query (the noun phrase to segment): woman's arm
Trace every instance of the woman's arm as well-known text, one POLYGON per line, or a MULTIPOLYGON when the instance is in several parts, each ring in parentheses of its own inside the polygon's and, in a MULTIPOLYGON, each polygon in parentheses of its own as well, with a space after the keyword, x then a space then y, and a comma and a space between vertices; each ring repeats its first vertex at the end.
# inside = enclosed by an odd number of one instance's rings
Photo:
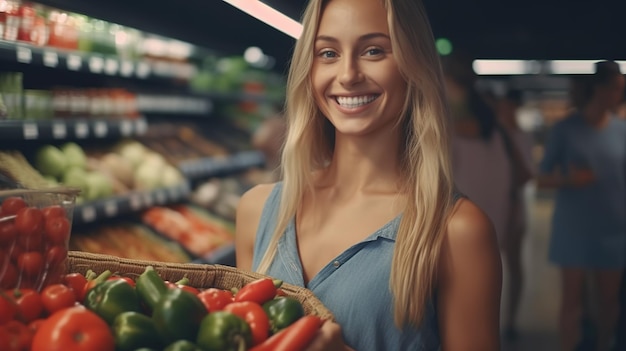
POLYGON ((441 251, 437 292, 437 310, 443 351, 500 351, 499 319, 502 276, 500 256, 495 231, 488 217, 475 205, 470 200, 460 199, 455 207, 455 211, 448 225, 448 229, 441 251))
POLYGON ((237 268, 250 271, 252 268, 253 252, 257 229, 259 224, 264 205, 274 185, 275 184, 262 184, 254 187, 246 192, 240 199, 237 207, 236 216, 235 246, 236 262, 237 268))

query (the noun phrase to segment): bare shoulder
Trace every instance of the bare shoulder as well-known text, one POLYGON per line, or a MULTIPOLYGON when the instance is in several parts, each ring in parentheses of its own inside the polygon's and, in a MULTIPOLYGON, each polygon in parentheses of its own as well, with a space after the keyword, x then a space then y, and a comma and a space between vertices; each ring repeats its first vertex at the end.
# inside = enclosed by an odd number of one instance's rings
POLYGON ((241 198, 238 204, 237 211, 237 216, 241 213, 245 215, 253 214, 257 212, 260 214, 265 203, 276 183, 270 183, 268 184, 260 184, 253 187, 244 193, 241 198))
POLYGON ((457 202, 454 207, 447 229, 447 240, 449 244, 464 247, 469 244, 478 245, 489 245, 497 241, 494 228, 491 221, 485 213, 473 202, 465 198, 461 198, 457 202))
POLYGON ((257 185, 245 192, 240 199, 237 207, 236 216, 235 250, 237 263, 237 267, 243 269, 250 270, 252 265, 252 258, 256 233, 264 206, 275 184, 263 184, 257 185))
POLYGON ((501 288, 501 260, 494 228, 488 217, 481 209, 468 199, 460 199, 455 205, 448 224, 446 235, 442 244, 438 275, 438 316, 444 350, 479 350, 483 351, 499 349, 499 311, 501 288))

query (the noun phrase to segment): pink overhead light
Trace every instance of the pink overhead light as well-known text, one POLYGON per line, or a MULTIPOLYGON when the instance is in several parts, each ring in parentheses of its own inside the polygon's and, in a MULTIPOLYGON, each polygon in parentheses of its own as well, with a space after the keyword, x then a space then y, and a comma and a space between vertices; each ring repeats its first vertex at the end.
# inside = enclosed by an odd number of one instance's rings
POLYGON ((259 0, 222 0, 225 2, 271 26, 296 39, 298 39, 302 31, 302 25, 298 22, 269 6, 259 0))

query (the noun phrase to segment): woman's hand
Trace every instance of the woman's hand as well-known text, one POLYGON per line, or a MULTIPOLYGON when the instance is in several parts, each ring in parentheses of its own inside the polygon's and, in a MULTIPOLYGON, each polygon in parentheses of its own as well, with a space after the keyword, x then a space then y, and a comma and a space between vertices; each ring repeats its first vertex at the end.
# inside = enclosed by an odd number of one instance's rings
POLYGON ((331 321, 325 321, 314 339, 304 351, 355 351, 350 348, 344 343, 340 326, 338 324, 331 321))

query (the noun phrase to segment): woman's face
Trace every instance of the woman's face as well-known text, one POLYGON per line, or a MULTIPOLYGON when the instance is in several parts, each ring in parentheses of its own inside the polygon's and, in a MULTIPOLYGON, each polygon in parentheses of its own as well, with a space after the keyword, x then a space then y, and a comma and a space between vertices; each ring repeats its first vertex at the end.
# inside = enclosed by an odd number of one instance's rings
POLYGON ((392 50, 386 13, 381 0, 330 0, 323 10, 314 47, 314 60, 311 76, 315 100, 321 111, 335 127, 338 134, 355 135, 365 135, 385 129, 392 129, 401 113, 407 91, 406 84, 397 67, 392 50))

